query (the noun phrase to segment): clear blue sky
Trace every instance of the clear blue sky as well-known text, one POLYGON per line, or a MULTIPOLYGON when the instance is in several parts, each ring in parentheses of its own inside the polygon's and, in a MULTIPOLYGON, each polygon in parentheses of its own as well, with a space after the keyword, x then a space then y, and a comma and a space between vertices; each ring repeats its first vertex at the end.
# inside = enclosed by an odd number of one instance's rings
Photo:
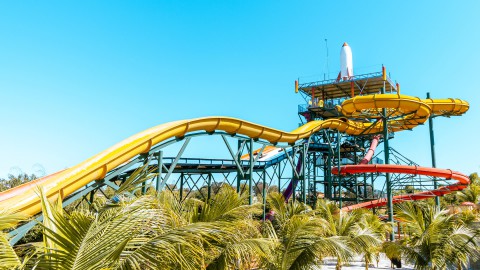
MULTIPOLYGON (((352 47, 356 74, 376 70, 384 63, 393 78, 401 83, 403 93, 423 97, 428 90, 434 98, 455 97, 469 100, 471 110, 463 117, 435 119, 437 166, 469 173, 480 170, 479 109, 479 84, 480 1, 396 1, 302 1, 1 1, 0 6, 0 87, 1 95, 0 118, 0 177, 4 177, 17 167, 28 173, 34 172, 38 163, 49 173, 71 166, 128 137, 149 127, 169 121, 203 116, 220 115, 236 117, 285 130, 292 130, 298 125, 297 106, 303 99, 292 90, 295 78, 305 81, 321 78, 326 70, 326 55, 324 39, 328 38, 330 53, 329 65, 331 74, 339 71, 339 49, 345 40, 352 47)), ((391 145, 422 165, 430 165, 429 139, 427 125, 397 134, 391 145)), ((216 151, 207 150, 216 143, 211 141, 206 144, 195 144, 188 154, 206 156, 216 151)))

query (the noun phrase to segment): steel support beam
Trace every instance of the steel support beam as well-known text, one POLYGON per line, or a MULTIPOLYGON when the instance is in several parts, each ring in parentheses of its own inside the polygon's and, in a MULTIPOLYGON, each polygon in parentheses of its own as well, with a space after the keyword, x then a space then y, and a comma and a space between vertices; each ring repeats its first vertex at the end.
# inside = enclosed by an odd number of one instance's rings
MULTIPOLYGON (((429 117, 428 121, 429 125, 430 143, 431 154, 432 166, 434 168, 436 168, 436 162, 435 147, 435 143, 433 125, 433 121, 432 117, 429 117)), ((435 204, 438 208, 440 205, 440 200, 439 196, 435 196, 435 204)), ((434 185, 434 189, 436 189, 438 188, 437 183, 437 179, 435 178, 433 179, 434 185)), ((430 94, 428 91, 426 96, 428 100, 430 98, 430 94)))
POLYGON ((253 169, 254 165, 253 146, 253 140, 254 139, 250 138, 248 146, 249 154, 249 166, 248 181, 249 189, 248 193, 249 199, 249 205, 252 205, 253 203, 253 169))
POLYGON ((262 189, 262 197, 263 211, 262 220, 265 221, 266 215, 266 198, 267 194, 266 189, 266 173, 265 169, 262 173, 262 184, 263 182, 262 189))
MULTIPOLYGON (((392 189, 392 185, 390 177, 390 173, 385 173, 386 182, 387 196, 387 206, 388 220, 394 227, 393 212, 393 204, 392 189)), ((389 164, 389 141, 388 134, 389 136, 388 125, 388 119, 387 112, 386 108, 382 108, 383 122, 383 130, 384 146, 384 150, 385 164, 389 164)), ((393 230, 390 236, 390 240, 393 241, 395 236, 393 230)), ((385 92, 385 87, 380 91, 383 95, 385 92)))
POLYGON ((211 198, 211 191, 212 185, 211 187, 212 174, 210 173, 208 174, 207 183, 207 200, 210 200, 211 198))
POLYGON ((157 167, 158 165, 157 172, 156 187, 156 191, 158 192, 160 191, 160 187, 162 176, 162 170, 164 165, 163 164, 163 151, 159 150, 156 155, 157 157, 157 167))
POLYGON ((159 190, 163 190, 164 186, 165 186, 166 182, 169 178, 173 172, 178 162, 185 150, 189 143, 191 139, 190 137, 188 138, 186 138, 184 143, 181 148, 176 157, 170 166, 170 167, 167 173, 163 179, 162 179, 160 184, 159 186, 159 190))
POLYGON ((309 143, 309 140, 304 144, 302 150, 302 170, 301 174, 303 178, 303 179, 302 201, 305 205, 307 201, 306 202, 307 195, 308 189, 307 191, 308 184, 307 182, 308 180, 306 176, 306 170, 307 164, 306 166, 307 159, 307 155, 309 143))
MULTIPOLYGON (((240 166, 239 155, 237 151, 237 154, 235 154, 232 149, 225 136, 226 135, 222 135, 222 138, 226 146, 229 151, 230 155, 231 155, 233 160, 234 160, 235 164, 237 167, 238 173, 240 173, 243 178, 244 174, 241 164, 240 166)), ((239 150, 240 150, 240 145, 238 146, 239 150)))
POLYGON ((338 175, 337 173, 338 178, 339 196, 338 194, 339 200, 339 208, 341 209, 343 205, 342 204, 342 185, 341 166, 341 135, 339 130, 337 130, 337 153, 338 161, 337 165, 338 169, 338 175))

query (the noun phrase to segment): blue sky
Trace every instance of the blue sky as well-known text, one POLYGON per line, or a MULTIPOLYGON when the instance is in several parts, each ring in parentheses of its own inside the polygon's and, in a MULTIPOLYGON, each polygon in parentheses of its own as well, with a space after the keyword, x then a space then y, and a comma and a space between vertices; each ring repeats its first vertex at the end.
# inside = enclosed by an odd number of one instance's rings
MULTIPOLYGON (((469 100, 471 110, 463 117, 435 119, 437 166, 469 173, 480 170, 479 149, 479 73, 480 16, 480 2, 398 1, 394 3, 381 1, 98 1, 4 1, 0 3, 0 79, 1 103, 0 178, 17 171, 35 172, 40 163, 48 174, 74 165, 129 136, 152 126, 174 120, 204 116, 219 115, 236 117, 284 130, 292 130, 298 125, 297 106, 304 100, 293 92, 293 81, 298 78, 303 82, 322 78, 326 70, 326 53, 324 39, 329 39, 329 72, 338 73, 340 47, 346 40, 352 48, 355 74, 377 71, 383 63, 393 78, 401 83, 402 93, 422 97, 429 91, 434 98, 456 97, 469 100)), ((422 165, 430 165, 429 139, 427 125, 399 133, 391 143, 393 147, 422 165)), ((189 155, 206 157, 216 154, 217 140, 191 146, 189 155)))

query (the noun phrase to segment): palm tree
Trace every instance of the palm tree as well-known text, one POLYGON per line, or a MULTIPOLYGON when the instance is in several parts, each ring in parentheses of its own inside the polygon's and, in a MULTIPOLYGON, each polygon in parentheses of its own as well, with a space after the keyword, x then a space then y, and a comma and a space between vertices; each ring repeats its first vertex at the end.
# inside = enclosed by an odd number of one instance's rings
POLYGON ((26 220, 26 216, 18 213, 12 213, 8 211, 4 210, 0 210, 0 269, 14 269, 18 267, 21 267, 23 263, 10 244, 8 236, 4 231, 10 229, 14 228, 19 222, 26 220))
POLYGON ((472 183, 469 187, 463 190, 459 193, 459 196, 460 202, 467 202, 478 203, 480 198, 480 186, 473 184, 472 183))
POLYGON ((406 232, 408 236, 398 242, 386 244, 387 255, 398 257, 400 254, 409 262, 415 265, 415 269, 450 269, 454 267, 458 269, 466 265, 468 258, 474 258, 478 257, 478 240, 476 237, 480 231, 474 229, 466 222, 462 218, 461 214, 449 214, 447 210, 442 210, 429 203, 404 203, 396 206, 396 216, 400 219, 404 220, 406 232))
MULTIPOLYGON (((364 227, 368 228, 373 232, 379 237, 380 241, 387 241, 386 237, 388 233, 390 233, 392 229, 391 224, 384 222, 376 215, 375 215, 370 211, 366 209, 357 209, 355 211, 357 216, 361 216, 361 221, 359 224, 364 227)), ((366 247, 363 251, 363 256, 365 264, 365 269, 368 270, 370 264, 373 264, 374 260, 378 262, 380 254, 382 250, 382 245, 373 245, 366 247)))
POLYGON ((277 193, 270 193, 268 197, 268 202, 269 208, 275 212, 275 218, 271 224, 268 220, 265 224, 265 229, 271 237, 277 238, 278 244, 274 255, 270 261, 264 261, 264 269, 277 269, 281 270, 308 269, 312 268, 321 263, 322 259, 327 256, 336 256, 345 260, 349 255, 349 249, 345 242, 336 236, 329 236, 329 231, 328 222, 321 218, 315 215, 311 208, 299 202, 291 202, 285 205, 285 200, 281 194, 277 193))
POLYGON ((341 269, 343 263, 351 259, 354 254, 363 254, 366 261, 366 269, 371 261, 371 257, 370 255, 375 253, 374 247, 376 247, 380 245, 384 237, 383 232, 384 227, 379 224, 372 221, 372 217, 363 211, 345 212, 341 211, 337 207, 334 202, 323 200, 317 200, 316 210, 317 214, 327 221, 329 230, 327 231, 329 237, 336 237, 344 241, 351 250, 350 256, 346 257, 346 261, 342 256, 337 256, 337 263, 336 270, 341 269))
POLYGON ((146 195, 134 199, 124 198, 117 203, 108 203, 94 212, 82 209, 66 213, 61 207, 61 202, 50 203, 42 192, 43 212, 45 219, 43 224, 44 238, 42 247, 38 249, 37 256, 29 260, 38 269, 219 269, 246 269, 268 257, 275 244, 273 240, 263 238, 259 230, 260 224, 252 218, 255 213, 259 213, 260 209, 258 205, 248 206, 242 204, 243 198, 237 195, 233 189, 223 189, 207 203, 190 198, 181 204, 170 191, 154 195, 146 195))

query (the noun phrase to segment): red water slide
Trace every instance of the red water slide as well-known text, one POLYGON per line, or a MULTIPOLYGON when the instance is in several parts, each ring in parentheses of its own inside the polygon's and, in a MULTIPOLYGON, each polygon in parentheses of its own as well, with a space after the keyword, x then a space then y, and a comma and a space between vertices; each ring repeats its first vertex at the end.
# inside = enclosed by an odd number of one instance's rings
MULTIPOLYGON (((457 180, 457 183, 441 187, 437 189, 429 191, 425 191, 416 193, 393 196, 393 203, 398 203, 406 201, 419 200, 431 198, 435 196, 441 196, 456 191, 465 189, 469 185, 470 181, 468 176, 459 172, 453 171, 449 169, 441 169, 425 167, 415 166, 379 164, 362 164, 358 165, 348 165, 340 167, 340 175, 367 173, 397 173, 415 175, 421 175, 456 180, 457 180)), ((360 208, 370 208, 383 206, 387 204, 387 198, 382 198, 380 199, 344 207, 341 210, 349 211, 360 208)), ((338 168, 332 168, 332 174, 338 174, 338 168)))
MULTIPOLYGON (((406 201, 419 200, 431 198, 435 196, 441 196, 456 191, 465 189, 469 185, 470 181, 468 176, 458 172, 447 169, 441 169, 425 167, 400 165, 388 165, 368 164, 373 156, 381 135, 376 135, 372 140, 371 145, 365 156, 358 165, 348 165, 340 167, 340 174, 343 175, 350 174, 373 173, 395 173, 430 176, 434 177, 457 180, 457 183, 441 187, 434 190, 402 195, 393 196, 393 203, 400 203, 406 201)), ((360 208, 371 208, 383 206, 387 204, 387 198, 383 198, 375 200, 344 207, 341 210, 348 211, 360 208)), ((338 167, 335 167, 331 169, 333 174, 338 174, 338 167)))

